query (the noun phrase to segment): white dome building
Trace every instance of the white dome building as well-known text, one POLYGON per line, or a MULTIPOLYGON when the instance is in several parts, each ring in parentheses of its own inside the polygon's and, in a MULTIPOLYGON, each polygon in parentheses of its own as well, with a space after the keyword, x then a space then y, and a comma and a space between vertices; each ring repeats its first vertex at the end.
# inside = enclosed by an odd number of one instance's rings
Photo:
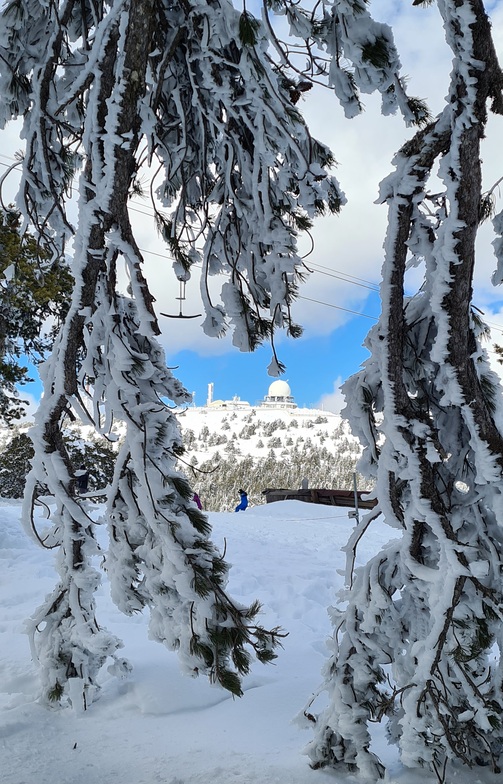
POLYGON ((268 393, 261 404, 261 406, 271 408, 298 408, 291 393, 290 385, 286 382, 281 380, 275 380, 269 387, 268 393))

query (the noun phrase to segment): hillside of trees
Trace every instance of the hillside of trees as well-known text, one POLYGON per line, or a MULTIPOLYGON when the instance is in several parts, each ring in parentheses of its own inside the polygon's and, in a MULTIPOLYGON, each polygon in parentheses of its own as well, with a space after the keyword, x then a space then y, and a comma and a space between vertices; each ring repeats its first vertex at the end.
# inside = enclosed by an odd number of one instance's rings
MULTIPOLYGON (((266 417, 252 408, 251 412, 230 412, 213 423, 204 420, 200 427, 188 426, 183 429, 183 451, 179 460, 179 468, 185 472, 191 484, 201 497, 205 509, 209 511, 229 511, 236 506, 240 486, 247 490, 251 505, 266 503, 263 491, 267 488, 298 488, 306 478, 310 487, 353 489, 353 476, 360 453, 358 443, 349 433, 347 426, 337 418, 324 416, 315 411, 312 417, 298 418, 286 411, 266 417)), ((65 441, 75 471, 83 464, 91 470, 90 491, 103 490, 111 480, 121 438, 115 445, 70 422, 65 430, 65 441)), ((17 425, 0 433, 0 498, 21 498, 33 451, 27 425, 17 425)), ((357 475, 359 489, 370 489, 370 485, 357 475)))
MULTIPOLYGON (((253 408, 249 413, 233 412, 223 416, 218 430, 211 429, 206 422, 197 430, 190 427, 183 427, 185 453, 182 458, 191 481, 203 501, 204 508, 210 511, 231 511, 238 501, 238 490, 242 487, 247 490, 251 505, 265 503, 263 492, 266 488, 297 489, 306 478, 310 487, 353 489, 353 477, 360 454, 358 442, 350 434, 346 424, 332 415, 328 417, 313 410, 313 417, 299 417, 286 411, 268 412, 269 418, 253 408)), ((357 474, 358 489, 370 489, 370 484, 357 474)))

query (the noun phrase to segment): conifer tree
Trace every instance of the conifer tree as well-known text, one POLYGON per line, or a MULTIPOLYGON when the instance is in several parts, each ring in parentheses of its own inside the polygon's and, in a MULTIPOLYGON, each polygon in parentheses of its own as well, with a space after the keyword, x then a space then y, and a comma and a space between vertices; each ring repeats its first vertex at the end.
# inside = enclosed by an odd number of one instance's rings
MULTIPOLYGON (((120 642, 100 627, 95 617, 94 592, 98 579, 91 562, 97 547, 85 501, 75 497, 73 468, 61 433, 68 412, 106 436, 117 421, 126 424, 126 439, 118 459, 107 511, 111 535, 107 559, 114 595, 126 613, 150 606, 153 635, 178 652, 191 673, 204 672, 235 693, 240 692, 240 675, 249 669, 248 645, 263 661, 270 659, 278 639, 253 621, 259 607, 241 608, 224 593, 226 566, 211 543, 207 521, 195 510, 186 480, 173 467, 181 442, 168 402, 187 403, 189 396, 169 370, 157 339, 159 327, 128 212, 129 199, 144 171, 153 174, 152 194, 158 227, 172 254, 177 278, 187 280, 193 263, 201 262, 207 334, 221 335, 230 323, 237 347, 250 350, 267 338, 273 345, 272 373, 280 369, 272 341, 276 327, 300 334, 289 313, 301 265, 295 237, 319 213, 338 210, 345 198, 327 170, 333 159, 328 149, 311 137, 295 106, 298 80, 287 77, 284 66, 275 67, 267 51, 269 30, 246 11, 240 13, 226 0, 192 1, 182 4, 136 0, 104 1, 59 0, 49 5, 38 0, 14 0, 3 7, 0 18, 0 128, 12 118, 24 116, 25 155, 18 205, 46 251, 59 258, 70 240, 75 284, 71 306, 50 358, 43 368, 44 395, 33 430, 35 456, 25 495, 25 518, 29 527, 40 484, 55 498, 51 508, 52 533, 36 536, 47 546, 58 547, 60 583, 36 614, 32 626, 33 651, 43 666, 44 694, 51 699, 82 694, 87 705, 97 686, 97 675, 107 657, 116 657, 120 642), (227 272, 219 305, 211 300, 206 277, 227 272), (78 177, 78 223, 74 228, 67 212, 67 194, 78 177), (117 284, 123 272, 130 281, 126 292, 117 284)), ((395 87, 396 61, 381 69, 375 86, 390 98, 395 87)), ((278 7, 301 21, 304 15, 290 3, 278 7)), ((310 39, 318 27, 313 18, 301 34, 310 39)), ((363 14, 366 31, 373 23, 363 14)))
POLYGON ((33 446, 28 434, 23 432, 17 432, 7 444, 2 447, 0 457, 0 496, 7 498, 23 498, 26 477, 31 467, 31 459, 33 455, 33 446))
POLYGON ((38 362, 48 353, 57 327, 61 322, 67 310, 72 287, 72 279, 67 265, 60 256, 52 260, 49 254, 44 252, 33 236, 22 232, 19 212, 12 208, 0 212, 0 421, 9 425, 23 415, 23 401, 19 399, 18 385, 28 382, 28 369, 20 364, 21 355, 28 355, 32 361, 38 362), (52 321, 46 329, 45 322, 52 321))
POLYGON ((158 227, 172 255, 176 275, 183 283, 195 262, 201 263, 206 334, 218 336, 231 326, 235 346, 248 351, 267 338, 272 347, 271 375, 282 370, 274 349, 274 330, 284 327, 293 337, 300 333, 289 312, 303 266, 297 250, 297 234, 325 211, 337 212, 345 198, 328 170, 334 159, 329 150, 310 135, 295 105, 311 79, 326 78, 350 117, 361 110, 360 91, 380 90, 385 112, 401 110, 408 122, 424 121, 424 107, 406 96, 389 28, 373 21, 363 3, 323 5, 320 18, 290 0, 274 0, 272 11, 285 14, 308 59, 308 67, 299 72, 288 48, 277 39, 265 7, 263 23, 224 0, 189 0, 175 5, 164 0, 55 0, 13 0, 3 7, 0 18, 0 128, 13 117, 24 117, 25 156, 18 205, 47 250, 59 256, 71 239, 75 285, 69 313, 43 372, 44 395, 33 432, 35 459, 27 484, 25 517, 29 523, 39 483, 53 495, 51 544, 59 547, 60 585, 35 617, 33 640, 44 669, 45 692, 57 697, 66 693, 69 678, 83 693, 92 694, 103 659, 116 655, 118 642, 99 627, 94 615, 93 593, 97 578, 89 563, 96 546, 84 501, 75 498, 72 468, 61 434, 62 423, 69 410, 106 436, 116 421, 125 423, 127 434, 117 465, 107 512, 111 532, 108 562, 115 596, 128 613, 147 605, 152 609, 152 634, 177 650, 192 672, 205 672, 236 693, 248 663, 247 644, 264 660, 270 658, 278 636, 254 624, 257 607, 239 608, 223 592, 226 570, 209 539, 207 525, 194 510, 186 481, 173 468, 181 440, 167 401, 186 403, 189 396, 168 370, 157 337, 160 332, 128 211, 130 198, 143 174, 151 174, 153 203, 158 227), (78 223, 74 228, 67 210, 67 193, 78 178, 78 223), (219 303, 213 300, 207 277, 224 274, 219 303), (126 291, 118 285, 124 275, 130 281, 126 291))
MULTIPOLYGON (((334 652, 326 667, 324 685, 330 704, 314 720, 316 734, 309 751, 313 766, 356 771, 371 782, 383 775, 383 766, 372 752, 368 723, 386 720, 390 738, 398 743, 404 765, 432 770, 440 782, 451 781, 450 764, 454 759, 470 767, 485 766, 500 773, 503 744, 502 648, 503 644, 502 538, 503 452, 501 388, 480 345, 486 330, 471 305, 476 236, 481 221, 488 216, 489 194, 482 193, 480 148, 489 109, 503 115, 503 76, 494 50, 488 18, 481 0, 440 0, 439 7, 454 61, 449 92, 443 112, 401 148, 394 160, 395 171, 381 185, 381 199, 388 204, 389 218, 381 292, 382 316, 366 340, 371 356, 360 373, 345 383, 346 415, 365 449, 359 470, 375 478, 379 512, 401 535, 353 575, 354 548, 362 531, 356 530, 349 548, 347 608, 334 614, 334 652), (405 297, 404 274, 412 264, 425 270, 417 295, 405 297), (443 188, 429 191, 436 164, 443 188)), ((498 267, 494 282, 501 283, 503 212, 494 219, 498 267)))
MULTIPOLYGON (((63 438, 73 467, 78 468, 83 464, 89 467, 91 478, 91 489, 98 494, 106 488, 112 481, 117 454, 116 446, 110 444, 105 438, 95 436, 86 441, 79 433, 79 428, 64 427, 63 438)), ((19 425, 10 427, 0 445, 0 496, 8 498, 23 498, 26 478, 31 468, 31 461, 34 455, 33 444, 25 425, 19 425)))

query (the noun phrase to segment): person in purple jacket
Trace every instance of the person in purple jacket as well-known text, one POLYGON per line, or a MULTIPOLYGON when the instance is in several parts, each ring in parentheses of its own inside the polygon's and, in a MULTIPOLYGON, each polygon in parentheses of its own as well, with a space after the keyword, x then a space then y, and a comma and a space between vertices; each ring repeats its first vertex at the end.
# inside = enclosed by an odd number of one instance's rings
POLYGON ((240 503, 236 506, 235 511, 236 512, 240 511, 241 510, 245 511, 248 505, 248 499, 246 491, 242 489, 239 490, 240 498, 240 503))

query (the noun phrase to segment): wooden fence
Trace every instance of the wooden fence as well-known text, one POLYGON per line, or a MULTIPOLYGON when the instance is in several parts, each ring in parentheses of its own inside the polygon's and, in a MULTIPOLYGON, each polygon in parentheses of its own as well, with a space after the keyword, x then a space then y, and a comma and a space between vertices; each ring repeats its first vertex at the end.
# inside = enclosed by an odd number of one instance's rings
MULTIPOLYGON (((320 488, 298 489, 299 490, 287 489, 274 489, 268 488, 263 491, 267 503, 285 500, 296 500, 304 502, 344 507, 355 508, 355 495, 353 490, 336 490, 320 488)), ((358 507, 361 509, 372 509, 377 503, 376 499, 368 500, 369 493, 365 491, 357 491, 358 497, 358 507)))

